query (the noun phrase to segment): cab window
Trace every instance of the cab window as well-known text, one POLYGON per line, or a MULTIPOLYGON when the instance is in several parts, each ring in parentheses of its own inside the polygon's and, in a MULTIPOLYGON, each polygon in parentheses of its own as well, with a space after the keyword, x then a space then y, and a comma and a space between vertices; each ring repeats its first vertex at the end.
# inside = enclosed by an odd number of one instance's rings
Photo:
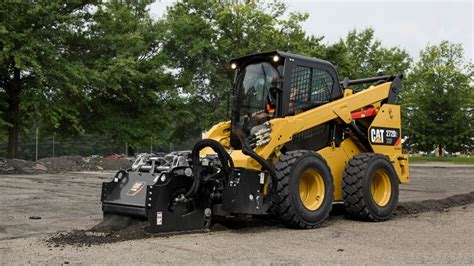
POLYGON ((301 66, 297 66, 292 70, 291 83, 291 88, 289 102, 289 113, 298 113, 306 110, 326 103, 330 101, 330 97, 333 85, 333 80, 331 75, 327 71, 320 69, 301 66))

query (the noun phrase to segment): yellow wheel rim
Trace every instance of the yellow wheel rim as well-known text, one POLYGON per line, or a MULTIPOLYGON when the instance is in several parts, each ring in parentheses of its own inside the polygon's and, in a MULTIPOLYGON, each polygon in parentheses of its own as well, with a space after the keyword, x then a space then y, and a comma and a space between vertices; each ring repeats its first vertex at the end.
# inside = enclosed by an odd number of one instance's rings
POLYGON ((307 169, 309 170, 305 171, 299 182, 299 193, 301 201, 305 207, 309 210, 313 211, 319 208, 324 200, 325 191, 325 187, 324 182, 322 177, 316 170, 312 169, 307 169))
POLYGON ((386 171, 381 169, 381 170, 376 171, 372 179, 371 186, 370 185, 371 193, 372 197, 374 201, 378 206, 383 207, 387 205, 390 200, 391 196, 391 184, 389 176, 386 171))

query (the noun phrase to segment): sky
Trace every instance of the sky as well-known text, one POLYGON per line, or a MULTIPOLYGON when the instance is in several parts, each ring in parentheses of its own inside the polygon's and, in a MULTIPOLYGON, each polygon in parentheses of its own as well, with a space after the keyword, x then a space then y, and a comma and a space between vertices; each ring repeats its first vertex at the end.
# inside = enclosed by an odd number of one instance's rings
MULTIPOLYGON (((354 29, 361 30, 371 26, 375 31, 375 36, 387 47, 397 46, 406 50, 414 59, 418 61, 420 51, 429 44, 437 44, 443 40, 462 44, 466 59, 473 60, 473 49, 474 1, 409 1, 405 0, 397 1, 361 1, 349 0, 321 1, 298 0, 294 1, 288 1, 289 11, 306 12, 310 15, 303 27, 308 34, 325 37, 323 43, 333 43, 346 36, 349 31, 354 29)), ((174 1, 168 0, 157 0, 150 8, 150 13, 159 19, 164 13, 167 6, 172 5, 174 1)))

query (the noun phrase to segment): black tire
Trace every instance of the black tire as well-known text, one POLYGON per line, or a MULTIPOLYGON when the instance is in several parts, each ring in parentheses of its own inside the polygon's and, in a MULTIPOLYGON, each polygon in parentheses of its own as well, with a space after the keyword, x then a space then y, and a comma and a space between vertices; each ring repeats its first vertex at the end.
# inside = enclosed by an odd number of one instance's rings
POLYGON ((363 153, 353 157, 346 166, 343 177, 343 197, 345 208, 353 218, 360 220, 373 221, 382 221, 388 219, 393 213, 398 203, 399 187, 398 177, 390 161, 384 156, 380 154, 370 153, 363 153), (390 189, 385 187, 390 194, 384 194, 384 200, 381 200, 382 204, 378 204, 375 198, 374 191, 371 186, 374 180, 379 173, 385 173, 387 180, 386 184, 390 183, 390 189))
POLYGON ((332 207, 334 192, 333 178, 329 167, 324 159, 319 155, 311 151, 292 151, 281 155, 275 166, 278 176, 278 180, 276 193, 272 197, 273 206, 272 207, 272 213, 284 223, 287 227, 296 228, 308 229, 317 227, 328 217, 332 207), (319 184, 324 184, 324 192, 320 193, 325 196, 321 201, 316 203, 317 207, 313 210, 308 209, 304 204, 300 195, 300 181, 308 171, 319 174, 319 184))

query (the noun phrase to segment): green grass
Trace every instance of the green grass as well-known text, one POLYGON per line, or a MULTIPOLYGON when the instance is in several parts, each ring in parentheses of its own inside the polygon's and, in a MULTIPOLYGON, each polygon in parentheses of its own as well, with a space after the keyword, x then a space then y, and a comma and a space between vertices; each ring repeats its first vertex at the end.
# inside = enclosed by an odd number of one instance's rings
POLYGON ((472 156, 470 157, 420 157, 409 157, 409 162, 414 163, 421 163, 438 162, 442 162, 458 164, 474 164, 474 157, 472 156))

